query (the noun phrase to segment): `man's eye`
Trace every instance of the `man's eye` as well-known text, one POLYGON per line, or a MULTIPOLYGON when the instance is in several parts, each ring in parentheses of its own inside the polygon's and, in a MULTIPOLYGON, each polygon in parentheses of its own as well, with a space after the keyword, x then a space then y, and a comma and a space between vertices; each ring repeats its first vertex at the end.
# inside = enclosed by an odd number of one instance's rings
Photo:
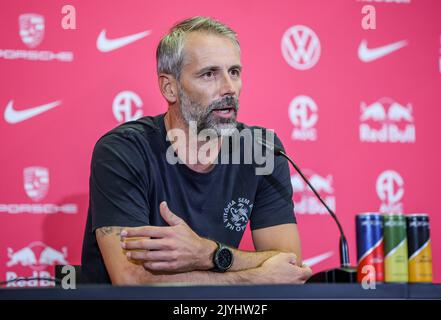
POLYGON ((232 75, 237 77, 240 76, 240 71, 238 69, 234 69, 230 71, 232 75))
POLYGON ((210 71, 203 74, 204 79, 205 78, 212 78, 214 76, 214 72, 210 71))

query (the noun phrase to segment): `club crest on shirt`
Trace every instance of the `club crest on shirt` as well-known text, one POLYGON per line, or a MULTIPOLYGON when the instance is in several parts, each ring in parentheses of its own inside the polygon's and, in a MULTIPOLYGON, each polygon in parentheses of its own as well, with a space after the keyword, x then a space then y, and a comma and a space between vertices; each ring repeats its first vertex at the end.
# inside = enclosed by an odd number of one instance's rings
POLYGON ((246 228, 253 205, 248 199, 244 198, 239 198, 236 200, 231 200, 228 204, 224 209, 223 215, 223 219, 225 227, 229 230, 239 232, 243 232, 246 228))

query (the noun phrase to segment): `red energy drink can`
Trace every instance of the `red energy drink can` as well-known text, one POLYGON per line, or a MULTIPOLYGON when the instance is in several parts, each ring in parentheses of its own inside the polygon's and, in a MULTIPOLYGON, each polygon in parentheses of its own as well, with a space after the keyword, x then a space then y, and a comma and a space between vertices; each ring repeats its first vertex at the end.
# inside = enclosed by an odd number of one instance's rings
POLYGON ((426 214, 409 214, 407 217, 408 256, 409 282, 414 283, 432 283, 432 259, 430 237, 429 216, 426 214))
POLYGON ((357 259, 358 263, 357 272, 357 280, 361 283, 364 277, 365 278, 372 268, 375 270, 375 276, 373 279, 371 273, 369 276, 371 280, 375 280, 377 282, 384 282, 384 252, 383 229, 383 216, 378 213, 364 213, 356 215, 356 227, 357 249, 357 259))

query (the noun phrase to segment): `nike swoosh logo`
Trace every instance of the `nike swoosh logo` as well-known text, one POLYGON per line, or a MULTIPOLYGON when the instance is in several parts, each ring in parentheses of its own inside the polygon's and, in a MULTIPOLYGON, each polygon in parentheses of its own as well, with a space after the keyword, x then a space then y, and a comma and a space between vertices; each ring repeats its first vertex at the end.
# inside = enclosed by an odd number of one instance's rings
POLYGON ((22 110, 15 110, 13 107, 13 99, 8 104, 4 112, 4 117, 5 121, 11 124, 15 124, 36 116, 53 108, 61 104, 61 101, 55 101, 50 103, 35 107, 22 110))
POLYGON ((139 40, 149 35, 152 32, 149 30, 135 34, 117 38, 113 39, 108 39, 106 35, 106 31, 104 28, 100 33, 97 39, 97 49, 101 52, 109 52, 120 48, 139 40))
POLYGON ((333 252, 331 251, 324 253, 310 258, 303 261, 303 263, 311 267, 327 259, 333 255, 333 252))
POLYGON ((395 51, 404 47, 408 44, 408 41, 406 40, 399 41, 391 44, 375 48, 367 48, 367 40, 362 40, 359 46, 358 51, 358 55, 360 60, 364 62, 370 62, 376 60, 394 52, 395 51))

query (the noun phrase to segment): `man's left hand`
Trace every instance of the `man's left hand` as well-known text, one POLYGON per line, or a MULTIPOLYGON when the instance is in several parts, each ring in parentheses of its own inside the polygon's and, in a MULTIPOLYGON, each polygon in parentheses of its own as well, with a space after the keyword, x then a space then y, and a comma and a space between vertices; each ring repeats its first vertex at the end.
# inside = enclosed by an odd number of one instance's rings
POLYGON ((121 244, 122 248, 127 250, 127 257, 135 262, 143 264, 144 268, 152 271, 179 272, 186 272, 198 270, 208 270, 213 267, 212 259, 212 255, 217 247, 215 242, 198 236, 186 223, 185 221, 173 213, 168 207, 166 201, 160 203, 160 213, 163 218, 169 225, 168 227, 147 226, 123 229, 121 233, 121 244), (136 239, 130 240, 134 237, 141 237, 146 239, 136 239))

